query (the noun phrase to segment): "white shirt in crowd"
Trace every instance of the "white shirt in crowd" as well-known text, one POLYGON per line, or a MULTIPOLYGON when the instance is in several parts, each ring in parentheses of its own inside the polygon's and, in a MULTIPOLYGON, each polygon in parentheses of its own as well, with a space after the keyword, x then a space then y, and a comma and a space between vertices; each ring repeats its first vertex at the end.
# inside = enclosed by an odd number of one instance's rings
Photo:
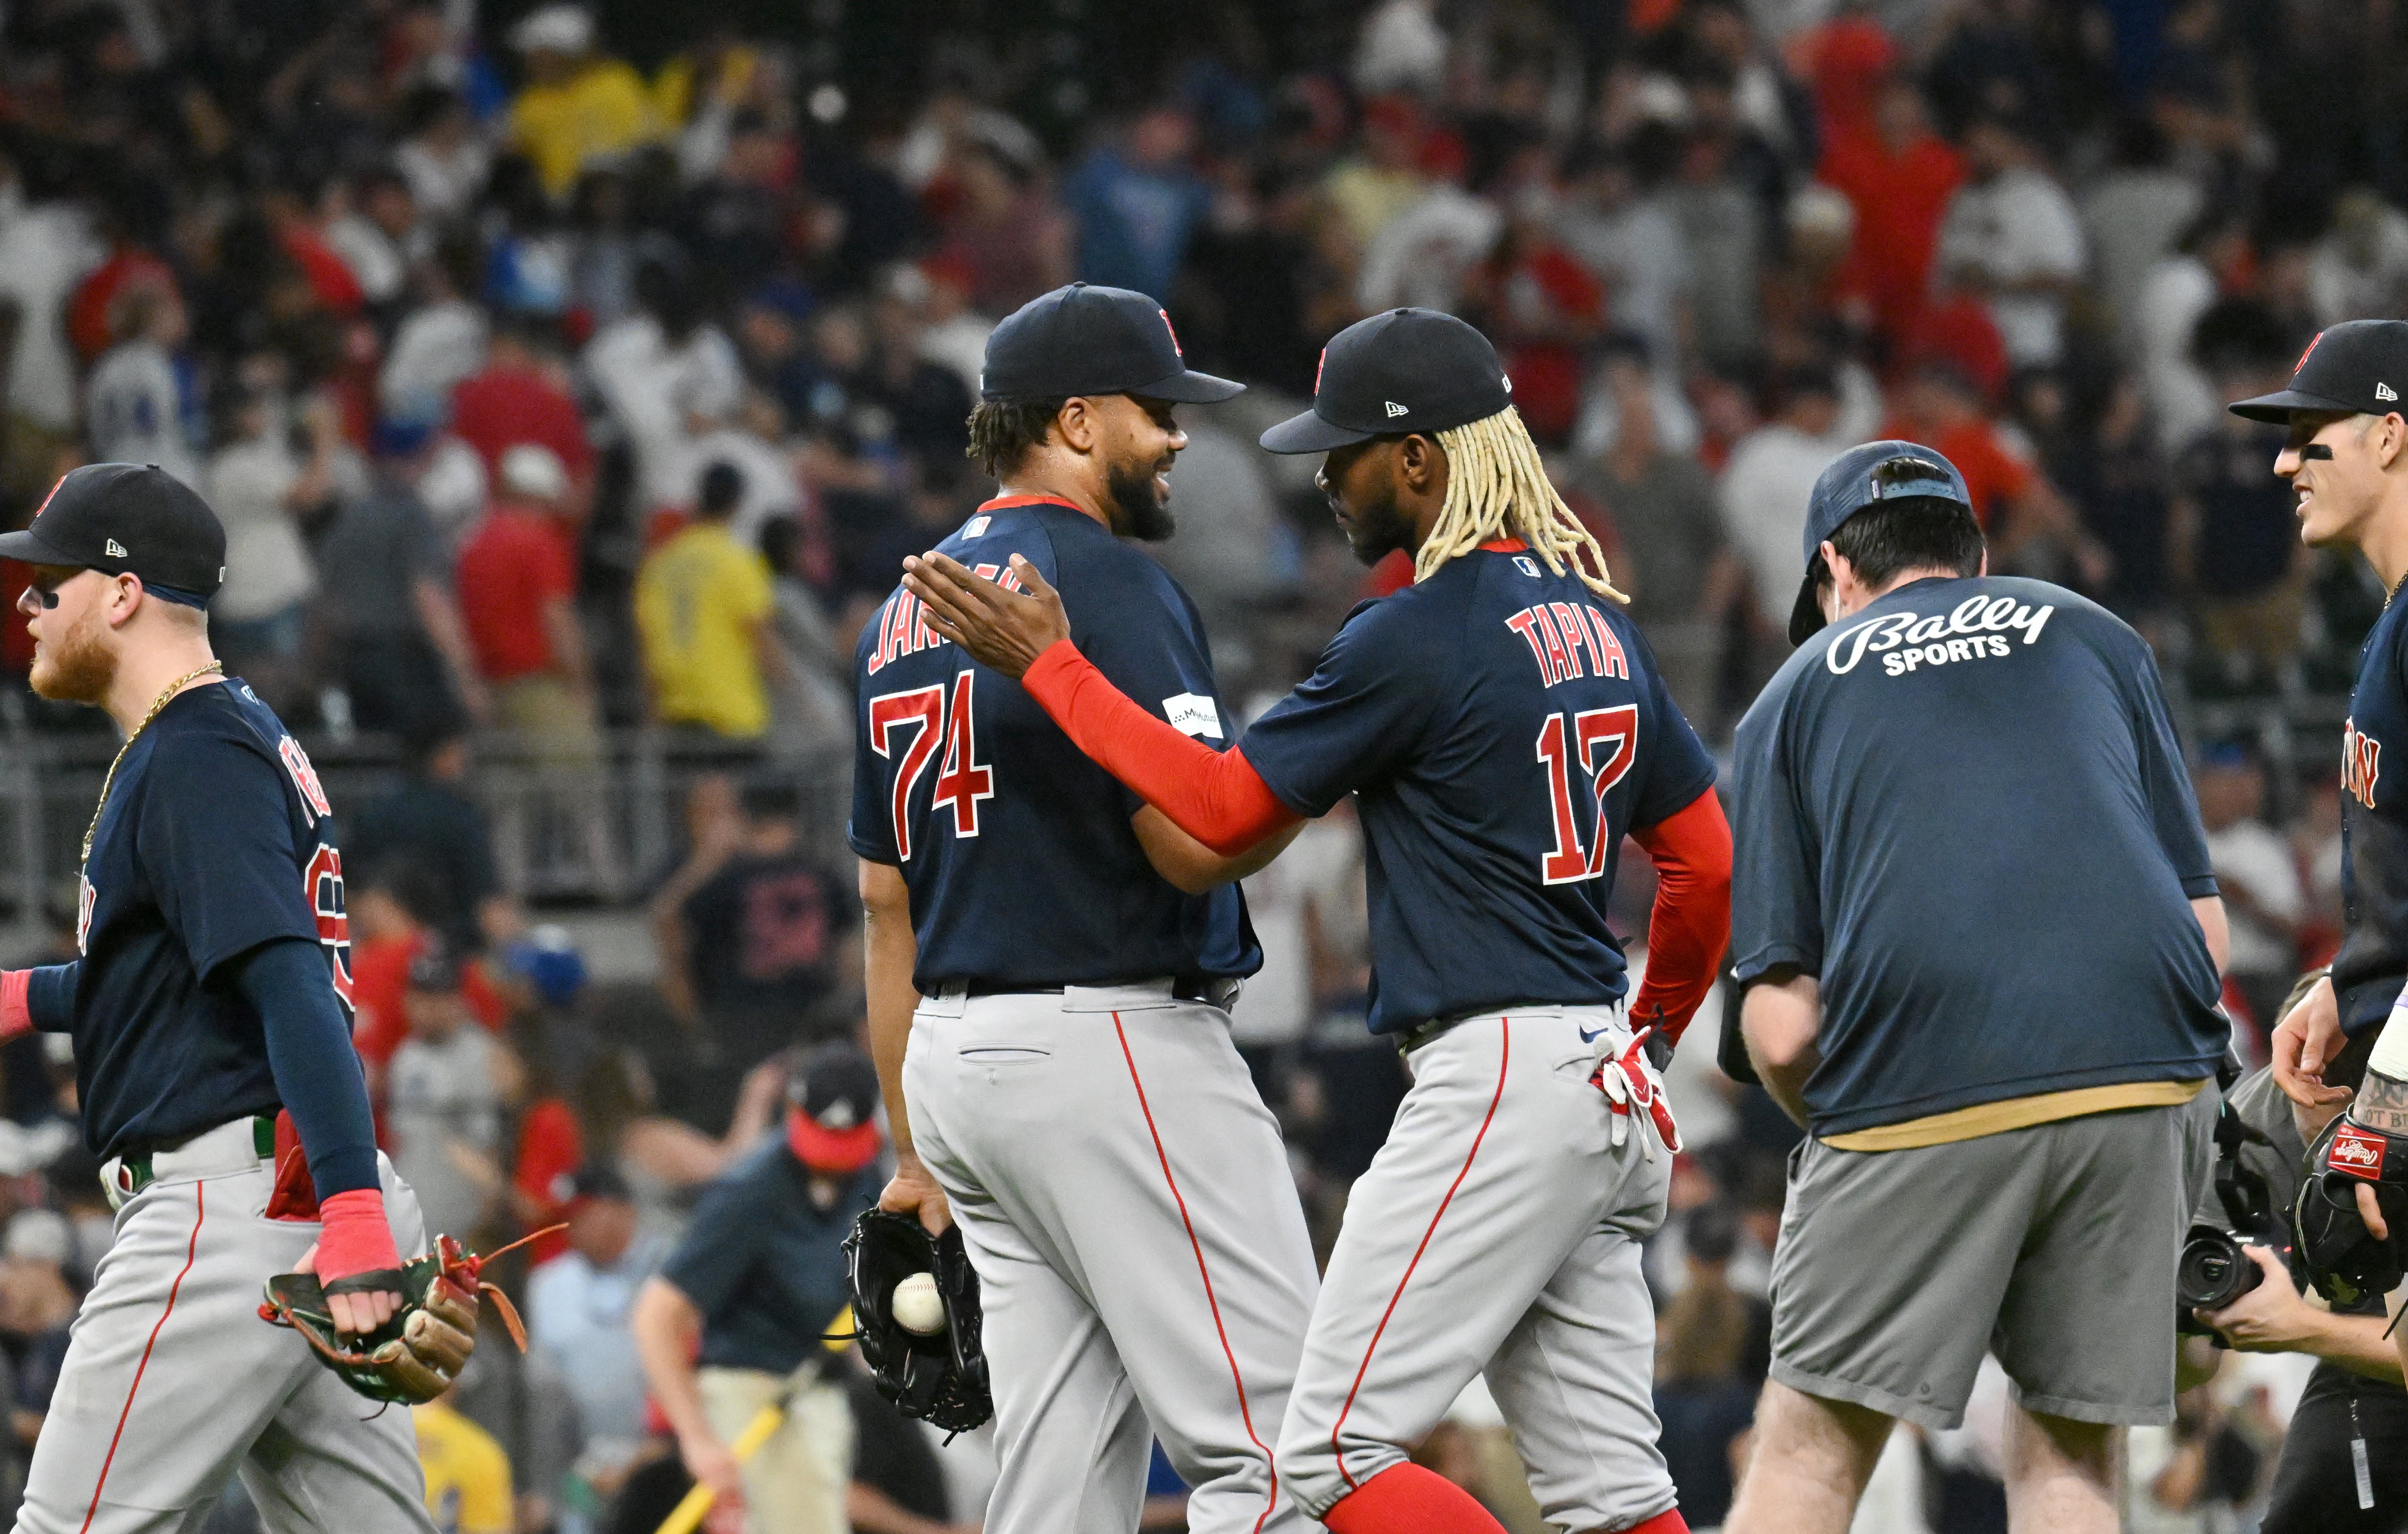
POLYGON ((416 1192, 429 1234, 471 1231, 480 1224, 493 1190, 481 1174, 489 1168, 498 1178, 500 1107, 494 1074, 495 1045, 481 1027, 470 1021, 439 1041, 412 1035, 394 1051, 389 1069, 386 1122, 394 1172, 416 1192))
POLYGON ((212 614, 239 623, 271 617, 306 599, 315 588, 314 566, 296 523, 283 502, 302 470, 278 424, 255 439, 236 442, 222 450, 209 466, 205 495, 223 525, 226 538, 226 576, 211 604, 212 614))
POLYGON ((395 333, 393 348, 380 374, 379 394, 385 414, 406 421, 437 421, 446 416, 452 388, 483 368, 488 335, 486 315, 480 306, 465 299, 452 298, 418 308, 405 318, 395 333))
MULTIPOLYGON (((1973 269, 2004 285, 2048 279, 2071 282, 2084 276, 2086 254, 2083 228, 2075 205, 2058 182, 2037 168, 2016 165, 1984 183, 1966 183, 1953 196, 1939 235, 1937 270, 1973 269)), ((2055 291, 1995 294, 1987 307, 2011 361, 2017 366, 2052 366, 2061 358, 2064 295, 2055 291)))
POLYGON ((1784 628, 1804 572, 1802 546, 1807 509, 1815 480, 1848 445, 1836 436, 1812 437, 1793 426, 1776 422, 1744 437, 1733 452, 1719 486, 1727 528, 1747 571, 1759 611, 1770 624, 1784 628))
POLYGON ((95 366, 84 388, 84 414, 87 437, 95 461, 154 465, 195 490, 202 488, 202 466, 194 448, 185 413, 185 395, 173 361, 162 346, 147 339, 134 339, 112 349, 95 366))
MULTIPOLYGON (((2305 912, 2305 899, 2290 841, 2256 818, 2244 818, 2219 831, 2208 831, 2205 839, 2214 873, 2225 890, 2243 889, 2256 905, 2286 921, 2296 923, 2305 912)), ((2294 946, 2228 900, 2227 906, 2230 936, 2229 968, 2237 974, 2290 974, 2299 968, 2294 946)))
POLYGON ((584 370, 635 449, 638 482, 647 508, 691 505, 694 487, 684 479, 690 416, 718 423, 732 417, 742 395, 743 375, 733 343, 714 325, 700 324, 681 343, 672 344, 656 320, 640 312, 605 329, 589 343, 582 356, 584 370))
POLYGON ((77 204, 52 201, 0 214, 0 302, 13 306, 20 317, 0 393, 8 412, 52 432, 72 432, 77 423, 77 362, 64 330, 64 308, 75 288, 105 254, 77 204))

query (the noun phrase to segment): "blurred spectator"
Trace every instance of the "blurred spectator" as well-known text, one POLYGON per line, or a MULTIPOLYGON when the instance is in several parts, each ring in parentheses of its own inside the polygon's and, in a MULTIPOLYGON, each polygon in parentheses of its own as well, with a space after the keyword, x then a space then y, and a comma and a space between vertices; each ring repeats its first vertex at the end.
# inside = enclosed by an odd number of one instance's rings
POLYGON ((2259 1029, 2270 1032, 2300 968, 2297 939, 2307 911, 2298 867, 2289 843, 2260 818, 2265 809, 2265 778, 2259 763, 2242 747, 2223 743, 2204 751, 2192 773, 2210 859, 2229 916, 2230 940, 2228 974, 2242 991, 2259 1029))
POLYGON ((196 446, 207 438, 198 379, 181 350, 189 337, 189 321, 182 300, 170 283, 150 282, 125 288, 110 308, 110 331, 116 344, 94 366, 84 387, 85 433, 96 461, 153 464, 196 490, 204 485, 196 446))
POLYGON ((632 1324, 643 1368, 689 1472, 731 1507, 748 1506, 762 1527, 837 1531, 845 1528, 853 1429, 846 1393, 823 1373, 796 1382, 798 1368, 822 1352, 821 1337, 849 1302, 841 1240, 882 1183, 877 1075, 866 1052, 851 1042, 821 1045, 796 1059, 783 1133, 762 1143, 710 1190, 681 1244, 638 1296, 632 1324), (739 1468, 727 1447, 765 1403, 784 1397, 784 1424, 739 1468))
POLYGON ((567 1178, 568 1252, 537 1269, 528 1281, 526 1312, 530 1347, 553 1362, 566 1381, 587 1438, 586 1462, 623 1470, 645 1441, 646 1384, 627 1326, 635 1294, 666 1254, 656 1238, 639 1240, 637 1205, 624 1177, 607 1166, 588 1166, 567 1178))
POLYGON ((317 586, 317 575, 300 526, 341 495, 357 473, 343 441, 339 412, 327 396, 312 394, 302 401, 298 433, 307 457, 296 452, 283 398, 260 391, 240 401, 233 414, 234 440, 211 461, 205 494, 226 531, 226 576, 210 605, 212 647, 232 675, 243 675, 280 711, 291 712, 300 681, 306 603, 317 586))
POLYGON ((1211 206, 1209 189, 1187 166, 1195 128, 1184 108, 1161 105, 1140 114, 1119 140, 1100 143, 1062 186, 1063 201, 1076 222, 1077 275, 1084 281, 1130 289, 1166 300, 1190 237, 1211 206))
MULTIPOLYGON (((1892 78, 1865 87, 1870 104, 1837 112, 1828 125, 1817 179, 1845 194, 1856 211, 1852 283, 1869 294, 1875 329, 1895 344, 1914 333, 1926 302, 1940 228, 1967 169, 1956 151, 1930 132, 1922 91, 1910 79, 1892 78)), ((1875 32, 1875 46, 1885 50, 1890 45, 1875 32)))
POLYGON ((34 1208, 11 1215, 0 1242, 0 1341, 13 1387, 8 1398, 10 1425, 17 1442, 28 1451, 40 1433, 70 1340, 70 1330, 80 1298, 64 1273, 73 1253, 73 1233, 64 1216, 47 1209, 34 1208))
POLYGON ((351 855, 351 877, 366 884, 382 878, 388 860, 407 859, 423 867, 429 878, 427 898, 437 907, 416 914, 461 952, 474 952, 489 933, 508 928, 514 917, 496 879, 491 838, 483 810, 465 790, 470 762, 466 728, 450 724, 407 744, 407 776, 400 787, 355 810, 343 845, 351 855))
POLYGON ((2020 130, 2000 117, 1985 117, 1970 125, 1962 141, 1968 179, 1954 194, 1939 234, 1937 263, 1944 280, 1984 297, 2014 366, 2051 366, 2061 360, 2066 296, 2085 272, 2083 227, 2074 205, 2020 130))
POLYGON ((568 375, 552 350, 551 326, 542 320, 522 317, 494 330, 480 368, 462 380, 450 393, 450 433, 477 451, 490 480, 499 482, 503 455, 521 443, 538 445, 552 453, 566 472, 570 487, 569 505, 581 510, 590 496, 595 459, 583 418, 570 391, 568 375))
POLYGON ((1979 392, 1958 368, 1942 361, 1922 364, 1896 397, 1898 412, 1884 429, 1883 436, 1913 441, 1942 452, 1959 469, 1989 542, 1990 569, 1999 574, 2021 573, 2065 579, 2067 560, 2079 571, 2080 583, 2096 590, 2110 574, 2105 551, 2081 525, 2054 486, 2001 435, 1979 392))
POLYGON ((66 299, 106 253, 92 232, 85 206, 64 195, 64 186, 24 186, 16 163, 0 155, 0 189, 16 194, 0 215, 0 328, 7 338, 5 437, 0 437, 0 485, 9 515, 27 512, 73 463, 62 457, 72 452, 78 423, 77 358, 68 342, 65 325, 66 299))
POLYGON ((593 1060, 576 1083, 574 1104, 580 1135, 590 1163, 613 1168, 624 1179, 637 1205, 639 1240, 674 1239, 683 1231, 694 1191, 722 1174, 738 1156, 750 1150, 774 1117, 784 1081, 783 1069, 774 1060, 755 1068, 742 1082, 724 1136, 714 1138, 660 1111, 650 1067, 632 1050, 609 1049, 593 1060))
MULTIPOLYGON (((366 1068, 373 1101, 383 1103, 387 1068, 410 1030, 407 1000, 410 967, 424 951, 448 942, 432 922, 447 910, 447 893, 439 877, 414 854, 404 852, 351 875, 347 892, 353 942, 353 1042, 366 1068)), ((506 1021, 506 1001, 493 989, 480 965, 470 963, 459 967, 461 992, 473 1016, 487 1031, 498 1031, 506 1021)))
POLYGON ((2174 248, 2148 273, 2138 290, 2129 335, 2148 402, 2162 441, 2179 447, 2214 424, 2221 409, 2213 383, 2196 357, 2194 345, 2198 324, 2224 290, 2243 282, 2255 259, 2245 221, 2237 208, 2210 207, 2182 234, 2174 248))
POLYGON ((2198 181, 2173 166, 2165 133, 2149 118, 2136 114, 2122 118, 2115 130, 2114 161, 2084 195, 2082 206, 2084 227, 2097 276, 2099 294, 2125 356, 2137 356, 2143 340, 2140 309, 2143 285, 2198 216, 2204 194, 2198 181))
POLYGON ((509 1460, 492 1435, 455 1410, 456 1388, 432 1402, 411 1408, 428 1510, 444 1534, 515 1534, 517 1522, 509 1460))
POLYGON ((960 271, 970 306, 987 315, 1003 316, 1068 280, 1072 273, 1070 222, 1043 193, 1036 168, 990 137, 973 137, 957 148, 948 164, 955 191, 954 207, 944 216, 945 242, 939 259, 960 271))
POLYGON ((1707 1203, 1693 1208, 1684 1219, 1684 1260, 1687 1281, 1658 1318, 1655 1403, 1663 1426, 1659 1442, 1679 1492, 1681 1515, 1701 1528, 1719 1524, 1729 1509, 1735 1479, 1731 1445, 1752 1422, 1755 1398, 1770 1364, 1770 1309, 1764 1299, 1734 1291, 1727 1274, 1739 1240, 1739 1215, 1726 1203, 1707 1203))
POLYGON ((769 724, 767 679, 781 680, 781 656, 767 627, 775 600, 768 566, 758 551, 738 542, 730 527, 744 493, 742 476, 730 465, 713 464, 703 473, 693 523, 644 558, 637 581, 635 605, 654 718, 680 733, 679 748, 710 758, 747 759, 757 753, 769 724))
POLYGON ((509 107, 509 130, 511 144, 533 159, 548 194, 556 199, 565 196, 587 164, 650 141, 659 133, 652 103, 638 75, 625 63, 595 54, 594 22, 582 6, 546 4, 524 17, 510 34, 511 45, 523 56, 527 83, 509 107))
POLYGON ((500 1113, 516 1072, 489 1034, 476 1025, 461 992, 461 960, 440 945, 428 945, 411 961, 404 1006, 410 1031, 394 1053, 388 1071, 385 1123, 394 1169, 417 1194, 428 1232, 449 1234, 465 1242, 482 1228, 503 1183, 499 1163, 500 1113))
POLYGON ((855 899, 851 888, 808 852, 798 837, 798 796, 791 782, 767 778, 744 787, 740 824, 724 839, 702 846, 662 887, 653 903, 653 930, 661 959, 661 987, 679 1014, 710 1039, 731 1079, 800 1040, 852 1030, 859 1019, 851 1007, 831 1007, 829 999, 850 996, 858 969, 855 899))
MULTIPOLYGON (((2264 472, 2284 441, 2281 429, 2217 411, 2213 422, 2176 455, 2170 469, 2173 499, 2173 563, 2177 580, 2190 597, 2204 657, 2229 689, 2257 684, 2296 689, 2304 603, 2295 498, 2287 484, 2264 472)), ((2267 376, 2243 372, 2226 376, 2219 394, 2228 402, 2265 391, 2267 376)))
POLYGON ((1755 612, 1763 624, 1785 633, 1789 610, 1795 600, 1800 550, 1811 491, 1824 468, 1849 445, 1832 435, 1840 418, 1837 385, 1828 368, 1801 367, 1787 373, 1776 385, 1777 412, 1772 420, 1736 444, 1720 481, 1719 494, 1725 530, 1751 581, 1755 612))
POLYGON ((586 376, 633 448, 639 510, 683 504, 691 489, 681 478, 686 466, 682 450, 688 438, 731 414, 740 399, 743 373, 736 350, 717 325, 709 323, 681 257, 668 251, 648 254, 637 266, 634 282, 635 311, 593 337, 582 357, 586 376))
POLYGON ((1435 95, 1441 86, 1450 46, 1448 36, 1436 21, 1434 0, 1383 0, 1367 15, 1360 29, 1351 75, 1355 89, 1369 97, 1399 91, 1435 95))
POLYGON ((380 408, 387 415, 416 423, 441 422, 454 387, 483 367, 488 329, 486 311, 474 301, 482 285, 482 250, 473 232, 456 229, 442 237, 426 258, 416 264, 415 278, 422 301, 401 323, 379 378, 380 408))
POLYGON ((2083 524, 2100 543, 2113 568, 2110 581, 2098 598, 2157 644, 2164 640, 2175 596, 2171 557, 2172 510, 2163 459, 2139 383, 2128 376, 2118 380, 2095 422, 2072 422, 2064 451, 2048 458, 2044 468, 2078 505, 2083 524))
POLYGON ((394 166, 406 180, 416 209, 428 221, 446 221, 464 215, 483 185, 490 166, 490 151, 476 129, 474 113, 461 95, 439 85, 427 85, 411 93, 402 105, 402 122, 407 134, 394 152, 394 166))
POLYGON ((2317 325, 2370 316, 2397 316, 2408 308, 2408 216, 2370 189, 2358 188, 2344 193, 2334 207, 2330 227, 2315 243, 2309 265, 2308 289, 2317 325))
POLYGON ((452 563, 437 527, 412 487, 432 462, 432 437, 423 426, 388 420, 376 428, 374 478, 363 492, 344 497, 319 540, 320 624, 357 728, 414 738, 441 727, 460 708, 481 719, 490 706, 453 589, 452 563))

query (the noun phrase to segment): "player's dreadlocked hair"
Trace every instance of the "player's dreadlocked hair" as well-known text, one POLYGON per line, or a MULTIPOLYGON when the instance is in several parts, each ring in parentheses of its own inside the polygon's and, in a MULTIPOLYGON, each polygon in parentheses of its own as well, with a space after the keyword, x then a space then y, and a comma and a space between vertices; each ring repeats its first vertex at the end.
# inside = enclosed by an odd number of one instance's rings
POLYGON ((1569 569, 1595 593, 1627 604, 1628 597, 1612 585, 1602 547, 1565 503, 1549 480, 1538 448, 1517 410, 1510 406, 1494 414, 1435 435, 1448 458, 1449 479, 1440 517, 1415 557, 1415 581, 1426 580, 1447 562, 1501 538, 1518 537, 1558 576, 1569 569))
POLYGON ((1003 478, 1018 468, 1026 452, 1045 440, 1066 399, 1013 399, 978 401, 968 422, 968 445, 967 454, 991 477, 1003 478))

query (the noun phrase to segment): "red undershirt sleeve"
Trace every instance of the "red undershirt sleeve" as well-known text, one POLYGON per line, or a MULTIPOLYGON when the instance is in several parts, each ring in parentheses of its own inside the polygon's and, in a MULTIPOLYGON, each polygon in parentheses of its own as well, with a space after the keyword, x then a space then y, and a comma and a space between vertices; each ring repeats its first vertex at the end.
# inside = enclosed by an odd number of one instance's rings
POLYGON ((1646 974, 1629 1011, 1634 1026, 1656 1024, 1670 1041, 1676 1042, 1716 980, 1730 934, 1729 889, 1733 856, 1730 832, 1717 796, 1709 788, 1684 809, 1653 826, 1633 829, 1631 835, 1648 853, 1660 878, 1650 920, 1646 974))
POLYGON ((1219 753, 1182 733, 1125 695, 1067 638, 1049 647, 1023 676, 1022 684, 1081 750, 1189 835, 1223 857, 1235 856, 1303 818, 1279 800, 1238 748, 1219 753))

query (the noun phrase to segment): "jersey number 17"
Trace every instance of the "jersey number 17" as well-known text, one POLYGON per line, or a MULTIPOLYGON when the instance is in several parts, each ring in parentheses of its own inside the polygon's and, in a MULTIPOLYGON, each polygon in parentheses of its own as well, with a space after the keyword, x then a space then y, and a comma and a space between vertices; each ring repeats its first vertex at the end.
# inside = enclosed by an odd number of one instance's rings
POLYGON ((871 697, 868 708, 870 744, 879 756, 896 763, 889 801, 897 857, 908 864, 913 853, 909 806, 918 782, 936 755, 939 738, 945 746, 930 805, 931 815, 950 804, 955 837, 973 838, 980 834, 980 802, 994 796, 993 770, 974 760, 973 695, 975 673, 966 669, 955 674, 949 687, 942 683, 871 697))
POLYGON ((1639 710, 1633 704, 1546 716, 1537 738, 1536 755, 1547 773, 1555 847, 1542 857, 1542 878, 1550 885, 1598 878, 1604 872, 1607 853, 1612 841, 1606 804, 1608 793, 1627 774, 1635 761, 1639 710), (1589 780, 1595 812, 1593 842, 1584 852, 1572 796, 1573 760, 1589 780))

